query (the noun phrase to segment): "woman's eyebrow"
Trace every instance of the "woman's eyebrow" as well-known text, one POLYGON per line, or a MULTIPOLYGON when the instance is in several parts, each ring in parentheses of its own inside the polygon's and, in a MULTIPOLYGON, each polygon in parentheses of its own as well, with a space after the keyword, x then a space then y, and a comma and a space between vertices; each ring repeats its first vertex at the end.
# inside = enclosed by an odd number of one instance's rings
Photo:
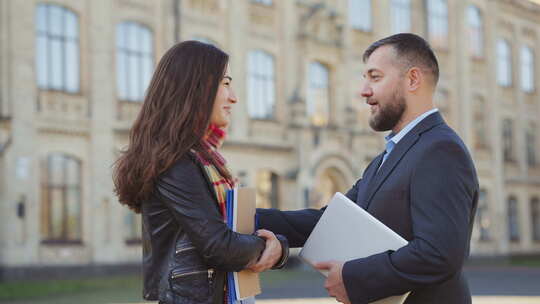
POLYGON ((232 78, 229 76, 224 76, 224 79, 229 79, 227 80, 232 81, 232 78))

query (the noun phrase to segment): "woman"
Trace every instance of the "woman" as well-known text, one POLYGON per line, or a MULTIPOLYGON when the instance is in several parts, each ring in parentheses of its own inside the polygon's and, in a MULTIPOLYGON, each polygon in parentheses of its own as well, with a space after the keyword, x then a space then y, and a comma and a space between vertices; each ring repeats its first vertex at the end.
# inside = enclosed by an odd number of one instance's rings
POLYGON ((225 303, 226 271, 239 271, 248 267, 255 271, 261 271, 274 266, 282 266, 287 258, 288 246, 284 237, 277 238, 271 231, 258 231, 258 235, 245 235, 233 232, 226 227, 225 220, 226 191, 235 186, 235 181, 218 151, 226 133, 222 130, 229 124, 232 107, 237 101, 231 86, 231 78, 228 72, 228 55, 214 46, 194 41, 186 41, 173 46, 163 57, 156 68, 143 105, 131 131, 129 147, 121 156, 115 165, 114 182, 119 201, 138 213, 143 213, 143 266, 144 286, 143 297, 147 300, 157 300, 161 303, 225 303))

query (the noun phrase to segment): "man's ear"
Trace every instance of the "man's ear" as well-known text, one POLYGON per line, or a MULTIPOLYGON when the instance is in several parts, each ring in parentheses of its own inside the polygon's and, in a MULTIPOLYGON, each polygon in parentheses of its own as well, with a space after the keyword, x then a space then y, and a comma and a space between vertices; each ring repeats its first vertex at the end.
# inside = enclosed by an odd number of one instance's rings
POLYGON ((407 81, 407 90, 410 92, 414 92, 418 90, 425 80, 424 76, 422 72, 419 68, 416 67, 412 67, 407 73, 406 77, 407 81))

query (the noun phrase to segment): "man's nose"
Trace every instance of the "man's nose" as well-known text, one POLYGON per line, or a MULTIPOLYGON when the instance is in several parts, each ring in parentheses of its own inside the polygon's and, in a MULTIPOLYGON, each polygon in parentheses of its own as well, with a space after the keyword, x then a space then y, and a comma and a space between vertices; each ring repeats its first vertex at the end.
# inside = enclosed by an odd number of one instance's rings
POLYGON ((360 93, 360 95, 365 98, 371 97, 373 94, 373 92, 370 86, 366 83, 364 85, 363 83, 360 93))

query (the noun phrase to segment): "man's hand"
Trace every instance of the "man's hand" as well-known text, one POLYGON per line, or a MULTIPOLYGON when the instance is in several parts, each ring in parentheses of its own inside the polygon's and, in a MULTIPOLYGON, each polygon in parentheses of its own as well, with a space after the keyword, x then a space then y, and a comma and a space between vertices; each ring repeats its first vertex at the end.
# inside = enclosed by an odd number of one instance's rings
POLYGON ((282 248, 281 244, 273 232, 263 229, 261 229, 256 232, 258 236, 264 238, 266 241, 266 245, 264 250, 259 260, 253 265, 247 267, 256 272, 262 272, 266 270, 270 269, 280 260, 282 253, 282 248))
POLYGON ((347 292, 345 288, 342 276, 342 270, 344 263, 336 261, 329 261, 327 262, 321 262, 316 264, 315 267, 320 270, 328 270, 328 275, 326 280, 324 286, 327 290, 330 296, 336 298, 337 301, 342 303, 349 304, 351 303, 348 297, 347 292))

